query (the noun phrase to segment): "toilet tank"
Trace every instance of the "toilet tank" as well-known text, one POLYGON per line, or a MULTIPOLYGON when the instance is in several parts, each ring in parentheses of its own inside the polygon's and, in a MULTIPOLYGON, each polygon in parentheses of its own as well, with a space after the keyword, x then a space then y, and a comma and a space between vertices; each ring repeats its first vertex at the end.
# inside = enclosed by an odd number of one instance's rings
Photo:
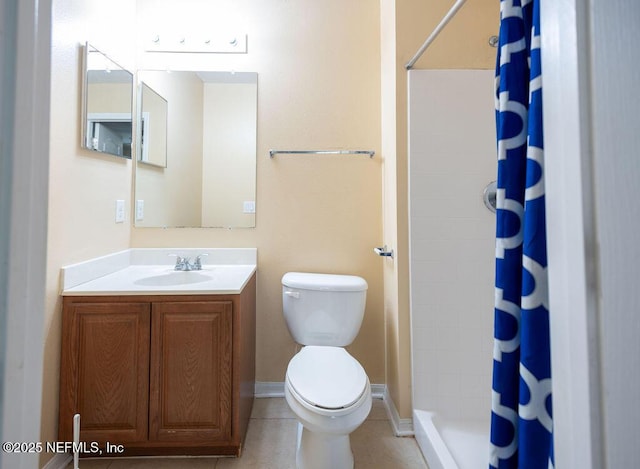
POLYGON ((367 282, 360 276, 290 272, 282 277, 283 309, 284 317, 290 332, 296 342, 303 345, 346 346, 353 342, 359 331, 363 320, 366 301, 367 282))

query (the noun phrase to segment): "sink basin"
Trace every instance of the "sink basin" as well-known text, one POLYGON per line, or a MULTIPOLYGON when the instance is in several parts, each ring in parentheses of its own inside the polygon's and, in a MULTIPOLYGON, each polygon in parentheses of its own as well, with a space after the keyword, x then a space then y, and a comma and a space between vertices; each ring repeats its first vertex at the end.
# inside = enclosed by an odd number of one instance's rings
POLYGON ((174 271, 169 273, 144 277, 136 280, 132 283, 139 285, 148 286, 175 286, 199 283, 213 280, 213 277, 211 273, 200 271, 174 271))

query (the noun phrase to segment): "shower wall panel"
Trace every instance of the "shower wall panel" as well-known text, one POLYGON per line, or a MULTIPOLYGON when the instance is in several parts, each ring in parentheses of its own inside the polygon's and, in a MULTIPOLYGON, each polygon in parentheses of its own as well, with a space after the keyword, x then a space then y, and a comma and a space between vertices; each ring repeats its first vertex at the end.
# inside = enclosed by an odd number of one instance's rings
POLYGON ((409 183, 411 314, 413 373, 413 408, 432 411, 447 419, 460 420, 488 420, 490 413, 493 330, 493 298, 495 239, 495 215, 486 208, 482 200, 484 186, 496 179, 496 154, 493 85, 493 72, 486 70, 414 70, 409 72, 409 183))

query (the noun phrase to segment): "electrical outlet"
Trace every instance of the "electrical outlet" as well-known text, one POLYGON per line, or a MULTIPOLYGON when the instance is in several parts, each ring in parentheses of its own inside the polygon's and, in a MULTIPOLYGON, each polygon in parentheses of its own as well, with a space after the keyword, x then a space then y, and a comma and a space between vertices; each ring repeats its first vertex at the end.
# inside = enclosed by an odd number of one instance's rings
POLYGON ((255 201, 244 201, 243 204, 243 213, 247 213, 250 214, 255 213, 255 201))
POLYGON ((115 222, 118 223, 123 223, 125 220, 125 201, 123 200, 116 200, 115 222))
POLYGON ((144 219, 144 200, 136 200, 136 221, 140 221, 144 219))

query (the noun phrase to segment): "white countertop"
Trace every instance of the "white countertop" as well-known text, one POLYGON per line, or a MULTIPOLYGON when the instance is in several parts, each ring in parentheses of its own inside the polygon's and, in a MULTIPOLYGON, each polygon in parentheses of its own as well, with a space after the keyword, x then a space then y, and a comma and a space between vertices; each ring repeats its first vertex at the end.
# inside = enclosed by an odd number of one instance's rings
POLYGON ((223 249, 199 249, 195 248, 177 249, 130 249, 62 268, 61 295, 66 296, 133 295, 170 295, 187 294, 191 295, 218 294, 239 294, 256 270, 256 252, 255 248, 223 249), (175 258, 168 257, 171 253, 193 258, 199 254, 207 254, 202 260, 202 270, 174 271, 175 258))

